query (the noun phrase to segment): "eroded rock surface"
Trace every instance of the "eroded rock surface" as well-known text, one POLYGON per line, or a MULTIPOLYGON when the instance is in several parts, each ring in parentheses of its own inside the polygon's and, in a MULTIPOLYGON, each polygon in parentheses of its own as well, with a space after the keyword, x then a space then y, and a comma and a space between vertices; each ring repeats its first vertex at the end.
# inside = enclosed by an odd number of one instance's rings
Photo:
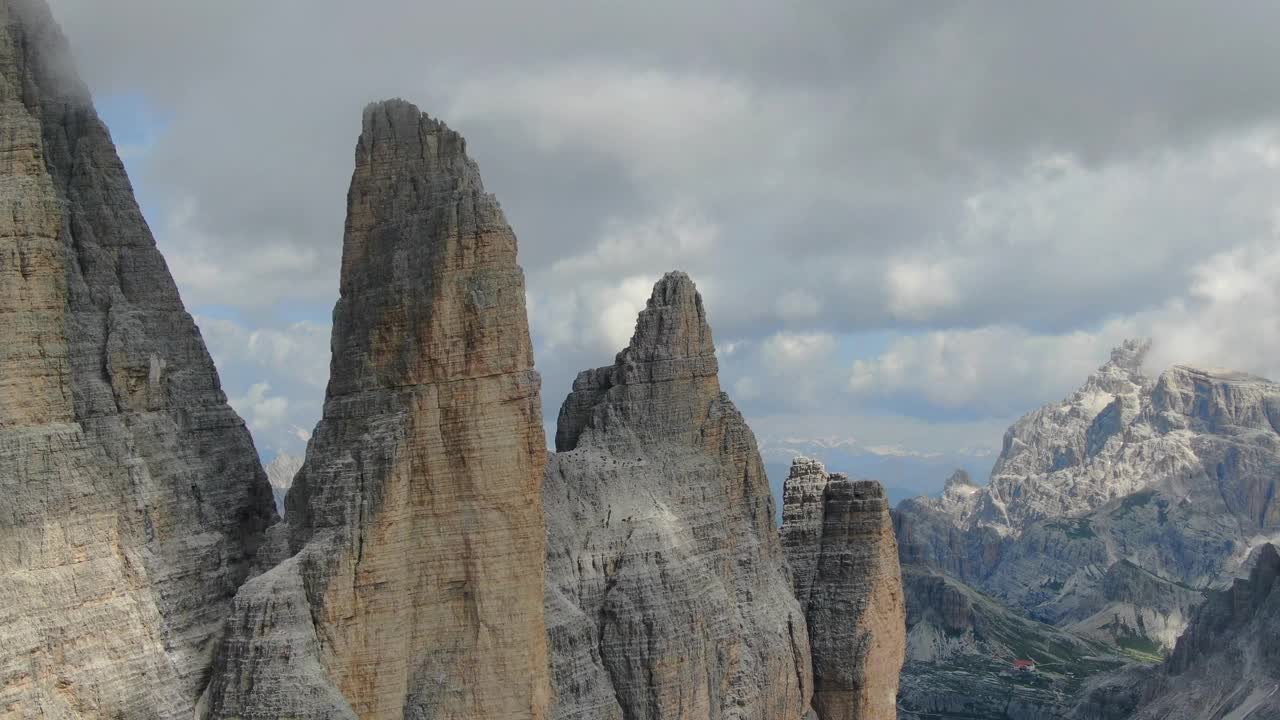
POLYGON ((657 283, 630 342, 611 366, 581 373, 561 409, 556 444, 543 493, 548 521, 547 619, 557 700, 553 717, 563 719, 793 720, 806 716, 812 689, 808 639, 803 612, 792 592, 781 545, 773 523, 774 507, 753 434, 719 385, 714 345, 700 296, 686 274, 670 273, 657 283))
POLYGON ((0 716, 8 718, 191 717, 236 589, 248 575, 253 553, 274 516, 269 488, 245 425, 228 405, 213 364, 136 203, 124 168, 74 69, 65 41, 41 0, 0 1, 0 347, 0 716))
POLYGON ((516 239, 457 133, 403 101, 387 101, 366 108, 348 203, 339 300, 335 312, 331 374, 323 415, 286 501, 290 558, 247 584, 237 596, 231 626, 204 703, 212 717, 542 719, 551 701, 543 610, 545 539, 541 493, 546 454, 526 313, 523 275, 516 261, 516 239))
POLYGON ((828 474, 818 461, 797 458, 785 483, 782 537, 793 574, 795 591, 805 611, 813 657, 814 687, 813 707, 821 720, 861 720, 895 718, 899 676, 905 654, 905 603, 889 504, 882 486, 874 481, 852 480, 843 474, 828 474))

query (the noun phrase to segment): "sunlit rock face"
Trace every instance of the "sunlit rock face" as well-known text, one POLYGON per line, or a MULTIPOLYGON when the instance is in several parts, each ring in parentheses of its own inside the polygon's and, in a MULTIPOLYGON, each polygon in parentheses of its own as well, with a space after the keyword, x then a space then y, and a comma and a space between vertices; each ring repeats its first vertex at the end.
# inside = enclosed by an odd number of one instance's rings
POLYGON ((1280 387, 1271 381, 1226 370, 1175 366, 1151 379, 1141 371, 1146 342, 1126 343, 1071 397, 1033 412, 1012 425, 988 486, 952 485, 940 499, 915 499, 899 505, 897 523, 904 561, 940 569, 1029 613, 1031 617, 1112 642, 1140 640, 1168 652, 1206 591, 1227 582, 1257 546, 1280 536, 1280 387))
POLYGON ((556 453, 548 468, 543 496, 548 518, 547 618, 556 698, 553 717, 565 719, 797 719, 806 716, 813 687, 804 613, 793 594, 774 520, 774 506, 753 434, 719 385, 714 345, 701 298, 687 275, 672 272, 657 283, 628 346, 611 366, 580 373, 560 412, 556 453))
POLYGON ((0 717, 28 718, 190 717, 237 588, 249 574, 253 554, 274 516, 269 488, 245 425, 226 402, 216 371, 132 194, 132 188, 109 135, 74 70, 66 43, 42 0, 10 0, 0 3, 0 336, 0 717))
POLYGON ((881 720, 895 718, 899 679, 907 648, 904 592, 888 499, 882 486, 875 481, 853 480, 840 473, 827 473, 820 462, 797 457, 784 484, 783 541, 792 571, 795 591, 806 614, 813 660, 814 690, 813 706, 820 720, 881 720))
POLYGON ((540 417, 540 379, 534 370, 516 239, 458 134, 404 101, 387 101, 365 109, 348 204, 339 300, 334 312, 331 375, 323 414, 286 501, 288 560, 248 583, 236 598, 235 612, 205 699, 205 711, 214 717, 395 718, 545 718, 551 701, 543 606, 545 538, 541 490, 547 455, 540 417))

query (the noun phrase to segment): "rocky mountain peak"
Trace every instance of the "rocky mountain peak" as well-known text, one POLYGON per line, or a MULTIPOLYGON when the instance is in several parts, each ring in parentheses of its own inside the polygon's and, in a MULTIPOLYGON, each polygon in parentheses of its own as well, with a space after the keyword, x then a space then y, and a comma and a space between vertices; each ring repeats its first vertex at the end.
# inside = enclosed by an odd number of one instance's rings
POLYGON ((700 293, 688 275, 679 271, 671 271, 656 283, 644 310, 640 313, 629 346, 621 353, 626 362, 652 362, 713 357, 716 350, 700 293))
POLYGON ((714 343, 702 300, 692 280, 684 272, 670 272, 656 283, 650 298, 638 317, 630 345, 617 354, 613 365, 579 373, 572 392, 561 407, 556 436, 557 451, 563 452, 578 448, 582 443, 651 444, 679 438, 682 443, 699 444, 713 439, 701 431, 705 424, 716 421, 707 409, 717 407, 711 400, 721 396, 714 343))
POLYGON ((812 690, 808 637, 803 614, 793 592, 774 519, 774 506, 754 435, 719 384, 712 340, 702 302, 691 280, 682 273, 669 273, 655 285, 652 297, 638 318, 632 341, 609 366, 581 373, 560 411, 556 455, 550 460, 544 489, 548 545, 547 618, 557 699, 555 719, 698 718, 705 720, 799 720, 806 714, 812 690))
POLYGON ((464 138, 403 100, 372 104, 364 111, 364 128, 357 144, 356 163, 349 192, 340 284, 340 298, 334 312, 334 343, 329 396, 377 389, 526 370, 534 364, 524 317, 524 301, 507 295, 523 285, 523 275, 515 264, 517 242, 495 198, 484 190, 476 163, 466 155, 464 138), (491 322, 455 326, 463 317, 454 311, 487 317, 491 322))
POLYGON ((284 498, 292 484, 294 477, 303 465, 303 459, 282 451, 269 463, 265 467, 268 482, 271 486, 277 512, 283 516, 285 511, 284 498))
POLYGON ((1154 385, 1144 420, 1164 432, 1183 429, 1211 433, 1235 433, 1252 430, 1275 433, 1280 425, 1280 385, 1266 379, 1234 371, 1181 365, 1175 365, 1161 374, 1154 385))
POLYGON ((954 489, 963 490, 977 487, 968 472, 962 469, 957 469, 952 475, 948 477, 944 484, 944 491, 954 489))
POLYGON ((1112 349, 1108 360, 1087 377, 1081 388, 1063 401, 1063 405, 1074 406, 1085 415, 1097 413, 1117 395, 1134 394, 1150 382, 1144 371, 1144 364, 1153 343, 1147 338, 1127 339, 1120 345, 1112 349))
POLYGON ((1118 346, 1112 349, 1108 366, 1124 370, 1136 376, 1141 373, 1144 364, 1152 346, 1151 338, 1131 338, 1124 341, 1118 346))
POLYGON ((460 135, 399 99, 367 107, 348 198, 339 301, 334 311, 331 372, 324 412, 286 501, 290 557, 240 589, 234 622, 205 701, 214 717, 390 717, 545 718, 551 701, 542 606, 546 535, 540 489, 546 463, 538 374, 534 370, 525 306, 524 278, 516 258, 516 239, 494 198, 485 191, 460 135))

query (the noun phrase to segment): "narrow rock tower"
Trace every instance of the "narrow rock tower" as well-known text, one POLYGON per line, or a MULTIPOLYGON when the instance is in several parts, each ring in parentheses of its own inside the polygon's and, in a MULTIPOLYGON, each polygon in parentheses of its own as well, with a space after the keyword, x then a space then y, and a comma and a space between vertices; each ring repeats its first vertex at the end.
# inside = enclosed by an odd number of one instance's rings
POLYGON ((252 555, 274 515, 269 488, 245 425, 228 405, 209 354, 145 223, 116 150, 75 70, 65 41, 42 0, 0 0, 0 716, 18 718, 190 717, 237 587, 247 578, 252 555))
POLYGON ((633 338, 611 366, 580 373, 560 412, 556 454, 549 467, 543 495, 548 517, 547 617, 557 701, 553 717, 562 720, 798 720, 806 715, 811 691, 808 641, 802 611, 793 595, 773 517, 773 502, 753 434, 719 385, 714 344, 700 295, 686 274, 673 272, 661 279, 637 321, 633 338))
POLYGON ((881 484, 873 481, 855 481, 840 473, 828 474, 819 462, 797 457, 784 484, 784 511, 783 540, 793 573, 796 595, 804 605, 813 657, 814 688, 813 707, 820 720, 890 720, 896 717, 898 679, 905 657, 905 605, 897 549, 887 497, 881 484))
POLYGON ((388 101, 366 108, 349 197, 341 276, 341 295, 334 312, 331 374, 324 411, 286 501, 290 558, 246 586, 237 599, 237 615, 206 698, 211 715, 227 717, 502 719, 544 719, 551 698, 542 603, 546 537, 540 492, 547 454, 526 314, 523 274, 516 262, 517 241, 493 196, 486 192, 461 136, 404 101, 388 101))

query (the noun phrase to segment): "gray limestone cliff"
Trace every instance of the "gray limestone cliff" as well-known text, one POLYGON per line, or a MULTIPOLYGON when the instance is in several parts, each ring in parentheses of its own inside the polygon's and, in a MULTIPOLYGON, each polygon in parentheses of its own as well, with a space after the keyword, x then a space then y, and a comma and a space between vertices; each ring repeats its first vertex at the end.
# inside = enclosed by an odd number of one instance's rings
POLYGON ((797 457, 784 484, 783 543, 792 569, 795 592, 806 614, 813 662, 814 684, 813 708, 820 720, 881 720, 895 718, 899 675, 903 664, 906 644, 905 607, 898 553, 887 497, 879 482, 852 480, 842 473, 828 474, 820 462, 797 457))
POLYGON ((688 276, 672 272, 657 283, 628 346, 611 366, 580 373, 560 412, 555 455, 548 466, 544 495, 548 524, 547 620, 557 701, 552 716, 559 719, 799 720, 807 714, 812 690, 808 639, 803 612, 792 592, 781 544, 773 522, 774 506, 753 434, 719 385, 714 345, 701 298, 688 276))
POLYGON ((133 196, 132 188, 110 138, 75 70, 65 41, 42 0, 3 0, 0 4, 0 347, 0 717, 13 718, 191 717, 237 588, 247 578, 255 549, 274 518, 270 490, 245 425, 227 403, 213 364, 133 196))
POLYGON ((286 500, 287 533, 276 534, 287 559, 241 588, 202 709, 210 717, 535 719, 546 718, 551 699, 543 612, 545 533, 541 494, 547 454, 540 416, 540 380, 534 369, 516 239, 494 197, 485 191, 462 136, 403 101, 387 101, 366 108, 348 200, 339 300, 334 312, 331 372, 323 413, 286 500))

